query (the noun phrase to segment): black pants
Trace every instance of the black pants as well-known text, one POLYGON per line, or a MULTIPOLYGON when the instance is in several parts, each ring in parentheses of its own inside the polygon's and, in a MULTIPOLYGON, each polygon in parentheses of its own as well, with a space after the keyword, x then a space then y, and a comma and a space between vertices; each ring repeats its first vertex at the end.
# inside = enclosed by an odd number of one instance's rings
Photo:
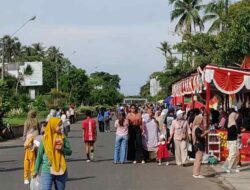
MULTIPOLYGON (((175 155, 175 147, 173 137, 168 145, 167 144, 168 150, 170 150, 173 155, 175 155)), ((167 130, 166 132, 167 140, 170 136, 170 129, 169 128, 165 129, 167 130)))
POLYGON ((102 121, 98 121, 99 127, 99 132, 104 132, 104 122, 102 121))
POLYGON ((139 161, 144 160, 143 155, 142 141, 141 130, 139 126, 129 126, 129 133, 128 148, 128 152, 127 159, 130 160, 135 160, 139 162, 139 161))
POLYGON ((70 121, 71 124, 75 123, 75 116, 74 115, 70 115, 70 119, 69 117, 70 121))

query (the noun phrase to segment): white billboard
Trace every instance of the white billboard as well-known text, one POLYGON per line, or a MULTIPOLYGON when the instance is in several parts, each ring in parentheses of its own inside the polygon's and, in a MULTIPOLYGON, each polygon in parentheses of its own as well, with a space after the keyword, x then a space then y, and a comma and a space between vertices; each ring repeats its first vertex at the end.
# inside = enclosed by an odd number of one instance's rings
POLYGON ((24 64, 19 66, 19 70, 23 77, 23 80, 21 80, 21 85, 24 86, 42 86, 43 84, 43 69, 42 62, 24 62, 24 64), (28 65, 31 66, 33 73, 30 75, 24 75, 24 72, 28 65))

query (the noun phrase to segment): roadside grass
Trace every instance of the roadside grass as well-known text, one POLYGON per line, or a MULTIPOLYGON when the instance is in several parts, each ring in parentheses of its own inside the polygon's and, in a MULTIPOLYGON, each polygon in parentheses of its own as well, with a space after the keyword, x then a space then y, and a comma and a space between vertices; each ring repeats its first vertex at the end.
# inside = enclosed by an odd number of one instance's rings
MULTIPOLYGON (((25 121, 27 118, 27 116, 20 116, 16 117, 6 118, 2 119, 4 120, 4 123, 8 123, 12 126, 19 125, 23 125, 25 121)), ((38 114, 38 115, 37 117, 39 122, 44 121, 46 117, 46 115, 42 114, 38 114)))

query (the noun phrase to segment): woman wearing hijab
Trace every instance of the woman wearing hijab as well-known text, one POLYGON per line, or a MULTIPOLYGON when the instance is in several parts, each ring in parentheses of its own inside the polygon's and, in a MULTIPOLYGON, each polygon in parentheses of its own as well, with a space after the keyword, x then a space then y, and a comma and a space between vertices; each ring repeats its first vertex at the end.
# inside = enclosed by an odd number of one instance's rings
MULTIPOLYGON (((154 117, 154 113, 152 109, 150 109, 148 110, 149 118, 145 121, 142 123, 143 127, 142 142, 145 153, 148 153, 149 154, 149 158, 156 157, 156 154, 158 149, 158 145, 160 132, 158 122, 154 117)), ((145 154, 144 156, 145 158, 147 154, 145 154)))
POLYGON ((38 174, 41 167, 42 167, 41 172, 41 190, 51 190, 53 182, 55 185, 55 190, 64 190, 67 178, 67 170, 66 166, 65 155, 70 156, 72 152, 69 142, 62 133, 62 121, 58 118, 53 117, 49 119, 49 120, 44 130, 44 135, 41 142, 38 152, 35 167, 35 173, 34 178, 38 174))
POLYGON ((170 132, 170 134, 169 143, 173 137, 174 141, 175 147, 175 155, 176 163, 179 167, 180 165, 184 166, 184 165, 187 160, 187 141, 190 134, 191 136, 191 131, 186 120, 184 118, 184 111, 180 110, 178 110, 176 114, 177 116, 177 118, 172 122, 172 126, 170 132))
POLYGON ((27 119, 24 124, 23 138, 24 140, 25 141, 28 135, 32 135, 34 138, 39 135, 39 123, 37 117, 36 119, 37 114, 36 111, 32 110, 28 112, 27 119))
POLYGON ((193 177, 196 178, 204 178, 204 176, 200 175, 201 166, 202 162, 203 153, 205 152, 205 137, 209 132, 209 130, 204 131, 203 126, 202 128, 203 117, 201 114, 196 116, 193 122, 192 137, 192 138, 196 153, 195 154, 195 159, 193 167, 193 177))
POLYGON ((234 109, 232 107, 228 118, 228 123, 227 130, 228 132, 227 141, 229 153, 227 158, 223 166, 222 167, 227 173, 231 173, 233 169, 237 173, 241 171, 237 168, 238 159, 237 161, 237 153, 238 149, 237 145, 238 131, 236 121, 238 117, 238 115, 234 109))

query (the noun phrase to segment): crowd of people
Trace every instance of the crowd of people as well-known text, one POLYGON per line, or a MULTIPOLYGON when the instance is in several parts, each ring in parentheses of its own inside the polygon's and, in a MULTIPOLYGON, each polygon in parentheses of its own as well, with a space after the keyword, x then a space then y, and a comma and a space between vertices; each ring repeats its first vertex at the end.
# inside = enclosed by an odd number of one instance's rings
POLYGON ((162 106, 147 105, 143 106, 137 106, 133 104, 129 106, 120 106, 117 111, 117 119, 114 125, 116 129, 116 136, 114 152, 114 163, 124 163, 131 160, 133 164, 140 163, 144 164, 149 161, 156 161, 160 166, 165 159, 166 165, 170 165, 168 161, 171 154, 175 159, 176 165, 183 166, 194 160, 193 169, 193 178, 204 178, 204 176, 200 174, 203 158, 206 148, 206 138, 209 133, 213 133, 213 130, 219 128, 228 130, 228 143, 229 155, 222 168, 228 173, 241 171, 238 168, 240 164, 240 145, 241 131, 249 130, 244 123, 244 117, 241 116, 241 112, 231 108, 228 113, 224 112, 222 109, 218 111, 212 110, 209 118, 204 107, 197 109, 192 109, 187 112, 175 108, 166 109, 162 106), (210 124, 208 127, 208 120, 210 124))
MULTIPOLYGON (((240 163, 240 156, 239 152, 241 131, 248 130, 248 128, 244 128, 244 119, 239 112, 231 108, 228 114, 221 110, 216 114, 212 111, 209 119, 204 107, 197 109, 193 109, 186 112, 180 109, 171 108, 166 109, 162 106, 157 106, 149 104, 142 106, 138 106, 134 104, 128 106, 120 106, 116 111, 116 115, 109 110, 102 108, 98 111, 97 122, 92 116, 92 111, 86 111, 86 119, 82 120, 83 138, 88 163, 94 160, 94 145, 97 139, 97 128, 99 128, 99 132, 110 132, 110 122, 115 115, 114 127, 116 130, 116 134, 114 150, 114 164, 136 163, 156 162, 159 166, 163 164, 168 166, 170 158, 174 157, 177 166, 184 166, 191 161, 194 161, 193 168, 193 178, 205 178, 201 173, 201 168, 203 156, 206 148, 206 136, 216 128, 225 128, 228 132, 228 143, 229 155, 223 166, 224 170, 229 173, 234 171, 239 172, 238 166, 240 163), (208 120, 210 120, 210 126, 208 126, 208 120), (214 120, 215 114, 218 119, 214 120)), ((48 190, 52 188, 52 184, 55 184, 55 189, 60 190, 64 190, 67 177, 67 168, 65 158, 66 155, 71 155, 72 151, 67 137, 69 130, 67 126, 76 120, 70 115, 75 115, 74 111, 69 110, 51 110, 42 128, 40 129, 35 111, 30 111, 25 122, 23 135, 24 141, 24 183, 28 184, 39 175, 40 179, 40 185, 42 190, 48 190)))

